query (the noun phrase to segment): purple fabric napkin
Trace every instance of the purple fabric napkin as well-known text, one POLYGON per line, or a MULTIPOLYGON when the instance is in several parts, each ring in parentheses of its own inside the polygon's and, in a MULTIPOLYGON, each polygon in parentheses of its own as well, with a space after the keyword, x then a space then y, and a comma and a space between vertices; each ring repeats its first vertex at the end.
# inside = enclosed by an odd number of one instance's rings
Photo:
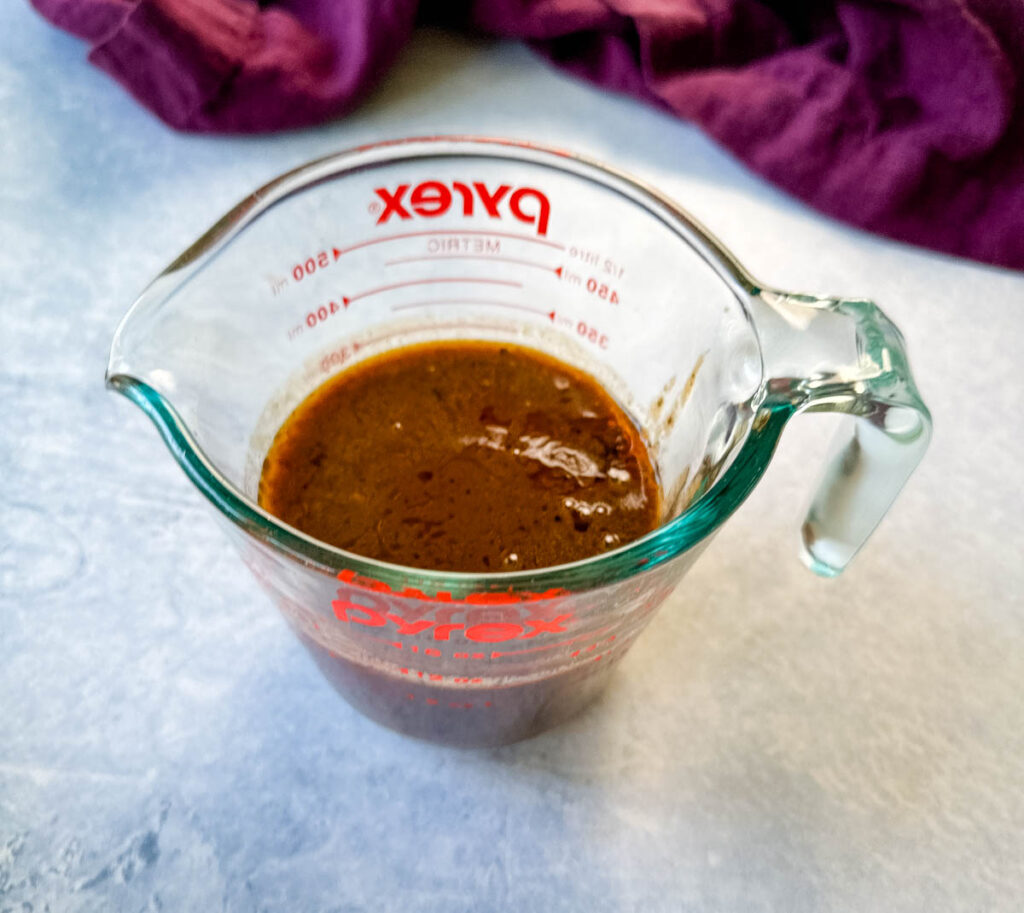
POLYGON ((495 35, 524 39, 560 66, 601 86, 639 96, 699 125, 759 173, 828 214, 894 238, 1012 268, 1024 269, 1024 2, 1018 0, 468 0, 421 4, 416 0, 286 0, 259 4, 250 0, 31 0, 45 18, 91 43, 90 60, 122 83, 142 103, 178 130, 252 133, 310 124, 344 113, 360 100, 389 67, 418 20, 442 21, 495 35))

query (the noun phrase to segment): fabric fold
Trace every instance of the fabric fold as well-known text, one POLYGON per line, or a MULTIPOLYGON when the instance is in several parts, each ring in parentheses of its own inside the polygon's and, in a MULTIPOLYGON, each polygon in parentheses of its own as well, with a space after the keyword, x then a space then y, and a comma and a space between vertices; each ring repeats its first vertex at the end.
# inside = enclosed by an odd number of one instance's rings
POLYGON ((755 171, 824 212, 866 229, 919 245, 1024 270, 1024 4, 1011 0, 841 0, 819 3, 772 0, 463 0, 459 3, 410 0, 287 0, 259 4, 251 0, 31 0, 46 18, 91 44, 90 60, 125 86, 137 100, 176 129, 207 132, 260 132, 314 124, 349 111, 382 78, 419 21, 452 24, 491 35, 525 40, 559 67, 605 88, 625 92, 694 122, 755 171))

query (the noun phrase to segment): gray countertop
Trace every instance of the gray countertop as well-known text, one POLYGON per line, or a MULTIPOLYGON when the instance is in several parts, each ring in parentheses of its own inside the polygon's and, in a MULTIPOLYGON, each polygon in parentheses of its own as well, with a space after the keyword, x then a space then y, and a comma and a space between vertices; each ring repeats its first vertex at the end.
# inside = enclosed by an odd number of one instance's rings
POLYGON ((908 248, 831 223, 752 176, 691 127, 556 74, 521 47, 421 34, 370 101, 346 120, 287 135, 231 139, 174 135, 85 62, 83 45, 49 28, 19 3, 0 10, 0 280, 3 290, 0 445, 0 911, 530 911, 1016 911, 1024 894, 1024 435, 1021 424, 1024 277, 908 248), (235 201, 280 171, 327 152, 381 138, 437 132, 486 132, 566 145, 628 169, 668 191, 719 234, 753 273, 782 288, 875 297, 903 329, 937 429, 931 452, 884 524, 845 576, 827 583, 798 563, 796 529, 833 420, 809 416, 793 422, 760 488, 726 526, 622 664, 606 697, 570 724, 523 744, 486 752, 453 751, 408 740, 364 720, 331 690, 243 567, 143 414, 101 384, 115 323, 148 280, 235 201))

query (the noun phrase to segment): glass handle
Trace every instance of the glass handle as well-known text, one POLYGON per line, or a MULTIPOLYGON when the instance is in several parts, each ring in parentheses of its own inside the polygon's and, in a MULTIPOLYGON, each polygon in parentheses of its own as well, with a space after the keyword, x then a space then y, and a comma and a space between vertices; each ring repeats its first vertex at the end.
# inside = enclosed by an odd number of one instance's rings
POLYGON ((890 319, 871 301, 815 297, 765 290, 758 292, 754 314, 762 337, 767 383, 766 406, 787 408, 794 412, 837 412, 849 416, 836 436, 832 450, 802 526, 803 559, 819 575, 833 577, 843 570, 872 533, 927 450, 932 425, 930 413, 920 398, 909 367, 902 335, 890 319))

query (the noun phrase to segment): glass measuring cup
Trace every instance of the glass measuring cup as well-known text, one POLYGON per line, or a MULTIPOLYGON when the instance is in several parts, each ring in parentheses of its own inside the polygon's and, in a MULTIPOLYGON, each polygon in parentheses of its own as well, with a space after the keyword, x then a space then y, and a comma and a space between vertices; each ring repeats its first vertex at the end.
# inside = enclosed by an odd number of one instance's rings
POLYGON ((573 714, 597 694, 615 665, 718 528, 758 483, 786 422, 800 411, 833 411, 850 416, 802 527, 803 556, 811 569, 826 576, 840 573, 874 528, 925 451, 932 423, 912 381, 899 331, 871 302, 789 294, 760 285, 680 206, 638 180, 580 157, 530 144, 469 137, 432 137, 362 147, 310 163, 265 185, 225 216, 152 282, 124 318, 113 341, 106 381, 148 413, 182 468, 219 511, 243 558, 332 683, 357 709, 402 732, 457 745, 500 744, 530 735, 573 714), (506 340, 540 349, 582 368, 602 382, 643 427, 662 482, 666 505, 660 528, 630 545, 581 562, 543 570, 481 575, 413 570, 359 557, 319 542, 267 514, 256 503, 260 468, 275 431, 297 405, 328 377, 362 359, 399 345, 451 338, 506 340))

